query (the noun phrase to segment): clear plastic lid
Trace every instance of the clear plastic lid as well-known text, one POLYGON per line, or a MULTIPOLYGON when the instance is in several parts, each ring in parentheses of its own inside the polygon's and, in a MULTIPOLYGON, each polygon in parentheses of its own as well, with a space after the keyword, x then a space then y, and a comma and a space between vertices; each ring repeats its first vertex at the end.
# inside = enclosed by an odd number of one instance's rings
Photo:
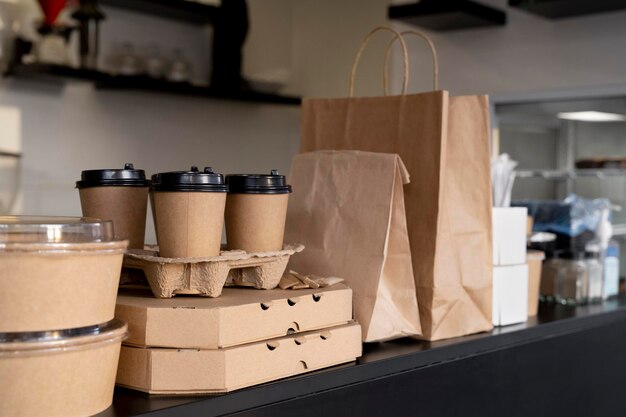
POLYGON ((13 244, 37 244, 49 245, 108 242, 114 241, 113 222, 90 218, 70 217, 17 216, 0 216, 0 251, 13 244))

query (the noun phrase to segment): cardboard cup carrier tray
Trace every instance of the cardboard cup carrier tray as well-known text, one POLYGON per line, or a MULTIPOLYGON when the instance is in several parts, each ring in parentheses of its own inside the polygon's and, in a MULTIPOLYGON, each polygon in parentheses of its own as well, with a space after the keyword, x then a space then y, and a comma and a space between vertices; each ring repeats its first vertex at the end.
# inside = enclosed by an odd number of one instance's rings
POLYGON ((170 298, 177 294, 198 295, 210 297, 219 297, 225 285, 251 286, 260 289, 271 289, 277 286, 286 268, 290 256, 303 250, 303 244, 284 245, 283 251, 251 253, 238 250, 221 252, 220 256, 204 258, 168 258, 158 257, 158 250, 130 250, 125 254, 123 266, 128 269, 137 269, 142 270, 155 297, 162 298, 170 298))
POLYGON ((130 335, 122 348, 116 384, 150 393, 163 394, 184 394, 221 393, 352 361, 361 355, 361 328, 352 319, 352 290, 341 283, 327 288, 299 290, 279 290, 260 291, 244 288, 225 288, 220 298, 178 297, 167 300, 157 300, 146 290, 123 290, 118 297, 116 317, 128 322, 130 335))

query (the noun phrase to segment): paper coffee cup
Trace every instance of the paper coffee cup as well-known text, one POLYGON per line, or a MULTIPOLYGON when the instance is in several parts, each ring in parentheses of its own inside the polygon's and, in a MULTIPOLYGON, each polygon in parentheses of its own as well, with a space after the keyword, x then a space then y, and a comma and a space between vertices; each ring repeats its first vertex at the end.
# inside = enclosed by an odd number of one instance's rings
POLYGON ((204 172, 199 172, 196 167, 192 167, 190 171, 182 171, 163 173, 159 174, 159 183, 153 184, 151 200, 153 204, 154 220, 160 256, 170 258, 182 258, 219 256, 220 250, 227 190, 223 175, 214 173, 211 168, 205 168, 204 172))
POLYGON ((229 188, 225 213, 227 247, 231 250, 239 249, 248 252, 269 252, 282 250, 288 201, 291 186, 287 185, 284 177, 273 170, 270 175, 256 175, 240 174, 227 176, 226 181, 229 188))
POLYGON ((146 179, 144 170, 135 170, 132 164, 126 164, 124 169, 107 169, 82 171, 81 180, 76 183, 79 191, 83 216, 113 221, 116 237, 123 240, 129 240, 129 249, 143 249, 144 244, 148 194, 150 182, 146 179))

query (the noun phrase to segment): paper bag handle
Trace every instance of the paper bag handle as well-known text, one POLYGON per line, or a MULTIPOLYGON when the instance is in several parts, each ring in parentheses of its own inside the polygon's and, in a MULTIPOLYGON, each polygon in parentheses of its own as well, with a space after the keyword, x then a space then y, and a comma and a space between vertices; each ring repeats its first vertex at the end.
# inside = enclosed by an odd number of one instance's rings
MULTIPOLYGON (((432 39, 424 33, 416 30, 408 30, 402 32, 394 37, 387 47, 385 54, 385 57, 383 73, 383 81, 384 95, 388 96, 388 66, 391 49, 395 41, 409 34, 419 36, 427 42, 432 54, 433 64, 433 87, 435 91, 438 90, 439 80, 439 66, 437 52, 432 39)), ((405 72, 408 65, 406 55, 404 58, 405 62, 404 61, 405 72)), ((406 85, 403 85, 403 90, 402 94, 406 94, 406 85)), ((405 80, 408 78, 405 74, 405 80)), ((403 48, 407 48, 404 45, 403 48)))
MULTIPOLYGON (((349 86, 349 97, 354 97, 354 86, 357 68, 362 54, 370 39, 377 33, 381 31, 388 31, 395 35, 388 47, 388 50, 395 40, 399 40, 403 51, 403 63, 404 65, 402 94, 406 94, 408 83, 409 74, 408 61, 408 53, 404 39, 401 33, 387 26, 379 26, 370 31, 363 39, 354 59, 351 71, 349 86)), ((386 65, 385 65, 383 77, 386 79, 386 65)))

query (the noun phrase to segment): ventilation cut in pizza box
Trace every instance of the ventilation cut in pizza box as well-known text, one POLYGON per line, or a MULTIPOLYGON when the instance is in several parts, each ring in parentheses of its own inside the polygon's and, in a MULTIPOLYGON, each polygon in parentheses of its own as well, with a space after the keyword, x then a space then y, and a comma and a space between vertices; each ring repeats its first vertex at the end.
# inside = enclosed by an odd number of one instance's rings
POLYGON ((149 348, 122 346, 116 384, 154 394, 181 394, 222 393, 356 360, 362 354, 361 333, 360 326, 354 322, 331 328, 221 349, 210 350, 149 348))
POLYGON ((352 320, 352 290, 342 283, 325 288, 298 290, 284 290, 278 289, 263 291, 246 288, 225 288, 220 298, 188 297, 177 297, 165 300, 154 298, 147 289, 123 289, 118 296, 115 317, 129 323, 129 337, 124 344, 140 346, 215 349, 343 324, 352 320))

